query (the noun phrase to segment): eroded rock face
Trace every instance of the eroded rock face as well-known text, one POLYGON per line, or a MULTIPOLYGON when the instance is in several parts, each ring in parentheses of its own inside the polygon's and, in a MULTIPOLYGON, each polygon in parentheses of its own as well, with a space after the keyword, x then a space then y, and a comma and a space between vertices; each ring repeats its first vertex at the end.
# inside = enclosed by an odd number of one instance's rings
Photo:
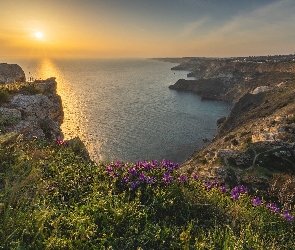
POLYGON ((19 94, 17 95, 16 95, 12 98, 11 103, 14 107, 22 112, 22 116, 25 118, 30 119, 30 117, 32 117, 40 119, 44 119, 49 116, 49 109, 50 111, 52 105, 47 96, 41 94, 31 95, 27 95, 19 94))
POLYGON ((56 84, 55 78, 51 78, 44 80, 39 80, 35 82, 42 90, 42 94, 27 95, 23 94, 17 94, 13 96, 9 102, 5 103, 5 107, 0 107, 0 130, 5 133, 12 132, 22 133, 25 138, 30 138, 35 137, 40 138, 44 138, 52 140, 63 139, 63 135, 61 131, 60 126, 63 120, 63 115, 62 102, 60 96, 56 94, 56 84))
POLYGON ((45 137, 51 139, 56 139, 62 137, 58 122, 55 119, 59 109, 48 97, 42 94, 32 95, 26 95, 20 94, 14 96, 11 101, 11 105, 16 109, 20 111, 22 115, 22 121, 18 123, 15 127, 15 131, 23 133, 30 136, 45 137))
POLYGON ((25 74, 21 67, 19 65, 15 64, 0 63, 0 84, 11 83, 18 82, 22 82, 26 81, 25 74))
POLYGON ((267 86, 260 86, 256 88, 250 93, 252 94, 256 94, 264 92, 271 90, 271 87, 267 86))
POLYGON ((16 123, 17 122, 21 120, 21 114, 20 110, 11 108, 0 107, 0 117, 3 123, 10 124, 16 123))

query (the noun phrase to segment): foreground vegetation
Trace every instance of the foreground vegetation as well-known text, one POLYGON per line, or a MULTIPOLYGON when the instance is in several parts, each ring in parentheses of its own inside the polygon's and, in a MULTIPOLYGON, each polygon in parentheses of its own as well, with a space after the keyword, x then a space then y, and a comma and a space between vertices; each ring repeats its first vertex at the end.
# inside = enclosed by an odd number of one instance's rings
POLYGON ((249 249, 295 249, 295 228, 294 211, 282 211, 273 203, 264 200, 257 194, 248 193, 247 187, 238 186, 230 190, 217 182, 205 183, 198 179, 197 172, 189 176, 177 173, 178 165, 168 161, 157 162, 153 161, 130 164, 119 162, 96 164, 85 158, 83 148, 72 147, 61 141, 53 142, 33 140, 25 142, 18 134, 0 135, 0 249, 7 249, 249 249))

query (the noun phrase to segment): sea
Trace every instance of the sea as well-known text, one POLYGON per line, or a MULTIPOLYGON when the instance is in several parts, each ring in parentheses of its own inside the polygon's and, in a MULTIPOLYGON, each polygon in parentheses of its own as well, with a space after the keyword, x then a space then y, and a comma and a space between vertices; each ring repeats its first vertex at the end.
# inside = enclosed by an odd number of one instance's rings
POLYGON ((220 101, 203 100, 196 94, 171 90, 167 88, 181 78, 187 79, 187 71, 174 71, 170 69, 178 64, 149 59, 35 59, 7 58, 3 62, 19 64, 25 72, 27 80, 32 79, 45 79, 51 77, 56 77, 58 94, 61 96, 64 110, 64 120, 61 126, 65 141, 78 136, 84 142, 93 160, 98 162, 103 161, 107 162, 114 161, 133 162, 147 160, 170 160, 174 162, 182 163, 192 155, 194 151, 204 146, 203 138, 212 139, 217 130, 216 120, 228 115, 231 105, 220 101))

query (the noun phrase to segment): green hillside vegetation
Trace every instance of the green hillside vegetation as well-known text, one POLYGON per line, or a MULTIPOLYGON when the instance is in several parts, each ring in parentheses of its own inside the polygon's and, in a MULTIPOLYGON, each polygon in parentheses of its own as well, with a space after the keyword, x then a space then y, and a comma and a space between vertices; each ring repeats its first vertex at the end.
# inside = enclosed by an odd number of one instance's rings
POLYGON ((37 83, 31 82, 21 82, 23 83, 4 84, 0 84, 0 104, 1 104, 8 101, 14 94, 21 94, 30 95, 42 93, 42 89, 39 87, 37 83))
POLYGON ((0 249, 7 249, 249 249, 295 249, 295 229, 294 212, 281 210, 272 203, 263 199, 258 193, 250 193, 245 186, 239 186, 229 190, 218 182, 205 183, 194 173, 189 176, 178 173, 178 165, 169 161, 126 163, 118 162, 97 164, 87 159, 83 147, 73 147, 61 141, 53 142, 37 140, 25 140, 18 134, 0 135, 0 249))

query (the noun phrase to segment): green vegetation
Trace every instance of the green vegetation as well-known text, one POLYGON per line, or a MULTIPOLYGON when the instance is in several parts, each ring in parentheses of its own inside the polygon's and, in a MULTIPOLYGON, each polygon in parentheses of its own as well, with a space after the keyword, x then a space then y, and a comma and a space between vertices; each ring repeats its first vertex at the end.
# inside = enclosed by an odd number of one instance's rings
POLYGON ((218 183, 203 183, 195 174, 188 176, 177 173, 178 165, 167 161, 158 163, 153 161, 125 164, 120 162, 95 164, 79 154, 77 146, 73 148, 61 141, 51 143, 46 141, 25 141, 16 134, 0 135, 0 249, 200 249, 295 249, 295 227, 294 214, 287 211, 279 211, 276 206, 248 193, 246 187, 240 186, 230 191, 218 183))
POLYGON ((42 93, 42 90, 38 84, 30 82, 25 82, 27 83, 20 83, 4 84, 0 84, 0 104, 8 101, 12 95, 17 94, 33 95, 35 94, 42 93))

